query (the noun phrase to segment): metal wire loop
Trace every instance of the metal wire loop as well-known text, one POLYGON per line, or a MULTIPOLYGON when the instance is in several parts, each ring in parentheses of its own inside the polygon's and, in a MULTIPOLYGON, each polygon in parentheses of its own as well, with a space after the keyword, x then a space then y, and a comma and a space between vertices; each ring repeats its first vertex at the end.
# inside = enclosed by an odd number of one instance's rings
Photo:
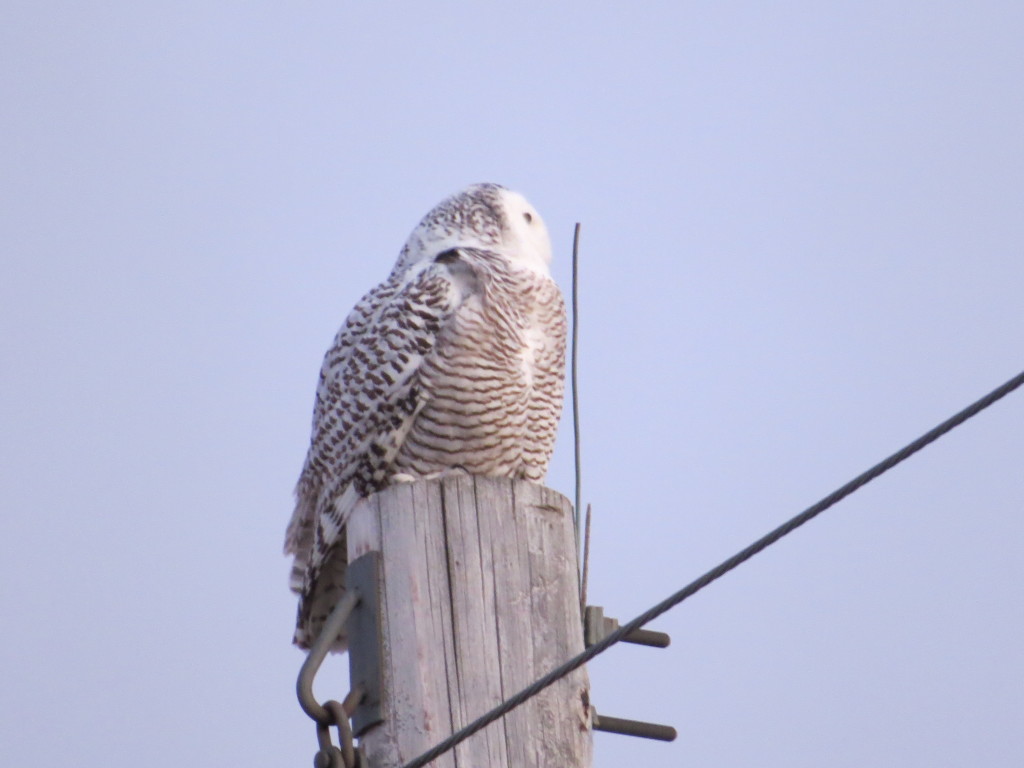
POLYGON ((334 700, 330 700, 324 703, 324 707, 331 715, 338 732, 338 740, 344 763, 344 768, 356 768, 356 760, 349 714, 340 702, 334 700))
POLYGON ((345 763, 344 756, 341 750, 334 746, 331 740, 328 726, 317 723, 316 727, 318 744, 320 748, 314 758, 314 768, 349 768, 345 763))
POLYGON ((335 700, 329 700, 322 705, 328 716, 327 722, 316 721, 316 730, 319 749, 314 759, 314 768, 359 768, 362 764, 360 754, 355 747, 350 720, 351 714, 364 695, 363 686, 359 686, 350 692, 343 703, 335 700), (331 743, 330 730, 332 725, 337 729, 340 748, 331 743))

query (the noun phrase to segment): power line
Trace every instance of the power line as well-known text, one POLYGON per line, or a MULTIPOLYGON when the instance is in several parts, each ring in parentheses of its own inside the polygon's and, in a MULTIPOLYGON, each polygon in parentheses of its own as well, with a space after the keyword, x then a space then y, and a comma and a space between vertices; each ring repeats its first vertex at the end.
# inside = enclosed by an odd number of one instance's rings
POLYGON ((566 675, 576 670, 630 634, 682 602, 876 478, 1024 384, 1024 371, 1013 378, 891 455, 717 566, 683 588, 619 628, 580 654, 561 665, 407 764, 402 768, 421 768, 525 702, 566 675))

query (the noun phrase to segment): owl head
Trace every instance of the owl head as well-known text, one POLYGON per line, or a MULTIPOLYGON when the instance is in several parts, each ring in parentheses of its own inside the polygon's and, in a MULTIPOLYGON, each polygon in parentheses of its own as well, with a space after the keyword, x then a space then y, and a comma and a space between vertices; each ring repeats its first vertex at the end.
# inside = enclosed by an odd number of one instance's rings
POLYGON ((414 264, 432 260, 443 252, 461 247, 477 248, 497 252, 514 264, 548 275, 551 256, 551 243, 545 223, 534 207, 520 194, 493 183, 472 185, 442 201, 421 220, 403 247, 395 267, 395 271, 403 271, 414 264))

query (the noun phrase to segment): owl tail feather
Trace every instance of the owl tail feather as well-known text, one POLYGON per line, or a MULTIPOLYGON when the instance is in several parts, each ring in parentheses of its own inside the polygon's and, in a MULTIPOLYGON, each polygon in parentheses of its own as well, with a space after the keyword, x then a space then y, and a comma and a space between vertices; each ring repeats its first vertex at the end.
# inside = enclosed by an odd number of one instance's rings
MULTIPOLYGON (((345 525, 360 496, 350 484, 333 505, 332 513, 318 515, 321 523, 316 532, 308 563, 301 563, 302 569, 300 574, 300 559, 297 554, 292 573, 293 584, 298 582, 300 596, 296 626, 293 642, 301 648, 308 649, 317 639, 327 618, 345 594, 345 578, 348 564, 347 553, 347 539, 345 525)), ((347 647, 347 633, 343 630, 331 648, 332 652, 344 652, 347 647)))

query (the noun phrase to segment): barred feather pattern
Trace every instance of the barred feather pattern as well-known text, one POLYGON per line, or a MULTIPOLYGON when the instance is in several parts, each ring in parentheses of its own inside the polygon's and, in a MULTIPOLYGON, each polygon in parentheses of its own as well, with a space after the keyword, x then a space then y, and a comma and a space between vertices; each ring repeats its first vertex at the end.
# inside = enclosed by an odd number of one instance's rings
MULTIPOLYGON (((296 507, 286 535, 285 552, 294 555, 291 584, 300 597, 294 642, 305 649, 315 640, 327 615, 343 594, 346 563, 345 523, 356 501, 390 484, 459 472, 543 481, 553 448, 563 400, 566 324, 564 301, 549 272, 550 244, 542 219, 522 196, 494 184, 475 185, 437 205, 411 234, 389 278, 367 294, 350 313, 325 358, 315 399, 311 443, 296 490, 296 507)), ((333 649, 344 650, 346 638, 340 637, 333 649)))

